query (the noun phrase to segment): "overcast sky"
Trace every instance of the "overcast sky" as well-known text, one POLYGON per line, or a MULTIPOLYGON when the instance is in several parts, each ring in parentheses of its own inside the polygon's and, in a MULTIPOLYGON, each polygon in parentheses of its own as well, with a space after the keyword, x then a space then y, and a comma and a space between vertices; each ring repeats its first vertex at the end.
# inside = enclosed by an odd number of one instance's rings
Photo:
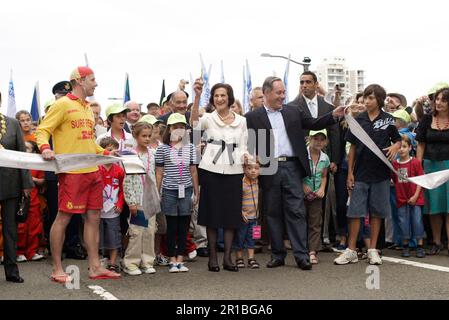
MULTIPOLYGON (((282 78, 285 67, 285 60, 259 57, 262 52, 289 56, 301 62, 305 55, 312 59, 312 70, 327 56, 344 56, 349 67, 366 70, 366 83, 380 83, 387 91, 404 93, 409 101, 426 92, 437 81, 449 81, 448 55, 449 51, 447 10, 443 1, 341 0, 302 1, 270 0, 249 1, 237 0, 148 1, 128 0, 81 0, 65 2, 51 1, 16 0, 2 3, 0 13, 0 88, 3 98, 2 112, 6 113, 9 76, 12 68, 16 97, 17 109, 30 109, 34 85, 39 80, 41 106, 52 97, 51 88, 58 81, 67 79, 72 69, 84 63, 84 52, 88 55, 89 63, 95 72, 98 84, 95 96, 104 108, 110 103, 109 97, 123 97, 125 73, 129 72, 131 98, 141 103, 159 102, 162 80, 166 80, 167 94, 175 89, 181 77, 189 80, 189 72, 196 78, 200 75, 199 52, 203 55, 206 65, 212 64, 211 83, 220 82, 220 60, 224 63, 225 80, 233 86, 237 99, 242 97, 242 70, 246 58, 249 62, 253 86, 261 85, 265 77, 275 73, 282 78)), ((290 98, 296 96, 302 66, 291 64, 289 81, 290 98)))

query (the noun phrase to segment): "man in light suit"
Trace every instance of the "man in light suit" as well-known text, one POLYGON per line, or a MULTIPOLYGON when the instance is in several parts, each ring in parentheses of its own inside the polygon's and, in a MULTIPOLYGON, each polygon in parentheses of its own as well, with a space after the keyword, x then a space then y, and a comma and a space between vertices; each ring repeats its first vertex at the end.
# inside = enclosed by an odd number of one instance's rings
POLYGON ((302 184, 302 178, 311 174, 304 134, 304 129, 315 130, 323 129, 336 122, 336 118, 343 116, 344 108, 340 107, 317 119, 310 117, 298 107, 282 105, 285 98, 285 87, 281 79, 276 77, 268 77, 263 84, 264 107, 246 113, 248 131, 256 140, 248 142, 248 153, 257 155, 264 169, 259 181, 262 191, 262 197, 270 232, 272 249, 271 260, 267 265, 268 269, 285 265, 286 251, 283 240, 285 226, 291 243, 295 260, 299 268, 309 271, 312 267, 309 260, 307 234, 307 221, 302 184))

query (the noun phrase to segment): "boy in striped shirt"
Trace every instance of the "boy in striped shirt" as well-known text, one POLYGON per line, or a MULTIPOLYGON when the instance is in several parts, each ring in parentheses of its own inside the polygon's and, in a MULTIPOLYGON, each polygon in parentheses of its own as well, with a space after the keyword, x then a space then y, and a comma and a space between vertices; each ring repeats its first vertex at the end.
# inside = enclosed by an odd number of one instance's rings
POLYGON ((239 268, 245 268, 243 257, 243 249, 248 249, 248 267, 254 269, 259 268, 259 265, 254 257, 254 253, 255 242, 253 236, 253 228, 257 225, 258 211, 258 201, 259 193, 258 178, 260 174, 260 164, 257 160, 256 162, 245 162, 244 167, 244 176, 242 182, 242 186, 243 190, 242 195, 242 217, 243 223, 238 233, 238 242, 236 254, 236 263, 239 268))

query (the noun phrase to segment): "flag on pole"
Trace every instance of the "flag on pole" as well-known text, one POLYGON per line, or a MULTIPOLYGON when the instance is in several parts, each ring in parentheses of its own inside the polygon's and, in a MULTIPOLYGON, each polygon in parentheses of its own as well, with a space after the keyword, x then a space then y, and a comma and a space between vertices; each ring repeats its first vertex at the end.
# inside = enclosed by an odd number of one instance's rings
POLYGON ((212 65, 209 66, 209 70, 207 71, 201 54, 200 53, 201 69, 202 79, 204 84, 203 89, 203 91, 200 100, 200 106, 204 106, 204 107, 208 105, 210 97, 210 84, 209 82, 211 69, 212 65))
POLYGON ((221 83, 225 83, 224 71, 223 64, 223 60, 221 60, 221 76, 220 81, 221 83))
POLYGON ((165 90, 165 79, 163 79, 161 94, 160 99, 159 105, 162 107, 162 103, 164 98, 165 98, 166 95, 165 90))
POLYGON ((245 100, 244 111, 245 113, 249 111, 250 107, 250 95, 252 90, 252 86, 251 75, 249 67, 248 61, 246 58, 246 86, 244 92, 245 96, 245 100))
POLYGON ((192 75, 192 73, 189 73, 191 88, 191 98, 193 102, 195 98, 194 83, 192 75))
POLYGON ((87 53, 84 53, 85 63, 86 67, 89 67, 88 56, 87 58, 87 53))
POLYGON ((16 112, 16 107, 15 94, 12 76, 12 69, 10 72, 10 77, 8 95, 7 117, 15 118, 16 112))
POLYGON ((249 108, 248 107, 248 103, 246 93, 246 78, 245 69, 245 65, 243 65, 243 85, 242 96, 243 96, 242 100, 243 110, 245 114, 249 108))
POLYGON ((41 116, 40 109, 40 103, 39 90, 39 86, 38 81, 35 86, 32 100, 31 109, 30 114, 31 112, 32 121, 40 121, 41 116))
POLYGON ((130 94, 129 83, 129 77, 128 73, 126 73, 125 80, 125 86, 124 93, 123 104, 131 100, 130 94))
POLYGON ((284 104, 287 104, 289 100, 288 93, 288 84, 289 68, 290 60, 290 56, 289 54, 284 75, 285 94, 284 104))

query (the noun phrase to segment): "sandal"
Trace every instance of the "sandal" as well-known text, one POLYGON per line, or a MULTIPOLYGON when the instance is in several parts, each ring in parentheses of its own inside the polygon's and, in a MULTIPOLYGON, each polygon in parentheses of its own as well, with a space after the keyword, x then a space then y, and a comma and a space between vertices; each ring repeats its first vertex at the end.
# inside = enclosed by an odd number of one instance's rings
POLYGON ((236 264, 238 268, 245 268, 245 266, 243 258, 239 258, 237 259, 236 260, 236 264))
POLYGON ((249 258, 248 261, 248 267, 252 269, 258 269, 260 266, 257 261, 253 258, 249 258))
POLYGON ((432 255, 438 255, 440 253, 441 249, 441 243, 440 245, 436 244, 434 244, 431 249, 429 254, 432 255))
POLYGON ((309 256, 311 265, 312 264, 318 264, 318 260, 317 255, 316 253, 310 253, 309 256))

